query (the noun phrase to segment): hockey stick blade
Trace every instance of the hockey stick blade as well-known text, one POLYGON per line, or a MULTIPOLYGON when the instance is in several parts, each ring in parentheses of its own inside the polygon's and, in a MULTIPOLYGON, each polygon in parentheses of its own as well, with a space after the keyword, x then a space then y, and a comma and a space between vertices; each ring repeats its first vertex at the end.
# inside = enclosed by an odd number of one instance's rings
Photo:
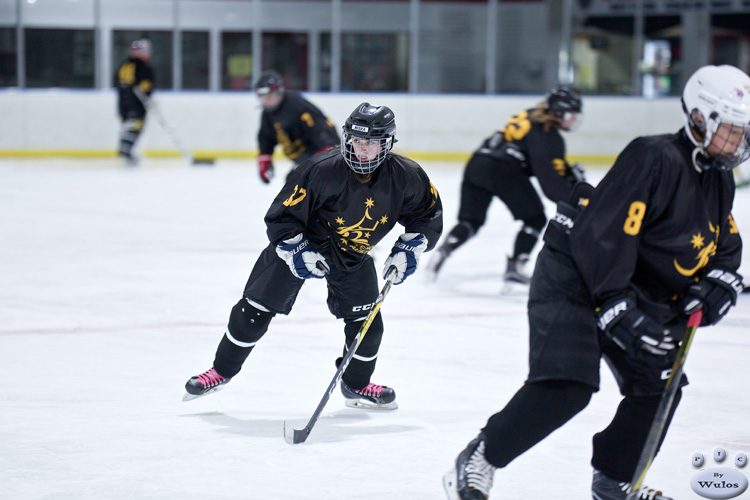
POLYGON ((292 444, 299 444, 305 442, 310 433, 310 429, 306 426, 304 429, 298 430, 295 429, 285 421, 284 424, 284 437, 287 443, 292 444))
POLYGON ((307 439, 324 408, 339 382, 371 324, 378 313, 382 303, 389 291, 397 274, 395 268, 389 270, 384 287, 379 294, 370 312, 353 340, 351 345, 339 366, 324 395, 313 413, 306 426, 302 429, 295 429, 285 421, 284 424, 284 437, 287 443, 292 444, 297 444, 304 443, 307 439))
POLYGON ((665 385, 664 391, 642 450, 631 484, 631 492, 627 495, 626 500, 636 500, 640 491, 643 487, 645 477, 653 461, 663 434, 665 426, 673 405, 676 393, 679 388, 685 362, 696 330, 700 325, 704 311, 700 309, 690 315, 687 325, 687 329, 679 349, 669 377, 665 385))

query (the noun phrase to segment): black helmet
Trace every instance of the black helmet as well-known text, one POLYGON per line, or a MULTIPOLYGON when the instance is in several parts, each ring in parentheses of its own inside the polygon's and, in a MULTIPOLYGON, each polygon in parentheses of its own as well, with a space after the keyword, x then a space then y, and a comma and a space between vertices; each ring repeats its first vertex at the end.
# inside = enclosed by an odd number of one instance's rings
POLYGON ((281 76, 275 70, 269 70, 262 72, 255 84, 254 89, 258 95, 266 95, 275 92, 279 92, 284 90, 284 82, 281 76))
POLYGON ((396 131, 395 116, 391 109, 385 106, 375 106, 365 102, 359 105, 347 119, 343 128, 341 147, 342 154, 346 162, 353 171, 363 174, 370 174, 383 162, 393 146, 396 131), (375 143, 379 146, 377 157, 372 159, 361 158, 354 153, 353 144, 354 139, 369 141, 371 145, 375 143))
POLYGON ((563 120, 566 113, 581 113, 582 109, 582 102, 580 94, 575 87, 567 85, 557 85, 550 90, 546 97, 547 107, 550 113, 559 119, 563 120))

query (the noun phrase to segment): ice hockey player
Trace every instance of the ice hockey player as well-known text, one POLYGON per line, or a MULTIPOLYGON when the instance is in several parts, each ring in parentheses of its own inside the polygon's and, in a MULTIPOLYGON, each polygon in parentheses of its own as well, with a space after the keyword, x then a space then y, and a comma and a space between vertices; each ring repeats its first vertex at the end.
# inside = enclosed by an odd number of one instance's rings
MULTIPOLYGON (((688 79, 682 94, 684 126, 678 133, 635 138, 621 153, 615 163, 590 196, 586 207, 575 217, 555 217, 548 226, 530 285, 528 312, 530 335, 529 373, 526 382, 501 411, 492 416, 476 438, 457 457, 454 468, 443 477, 448 499, 487 499, 496 469, 502 468, 564 424, 585 407, 599 386, 599 360, 603 357, 614 374, 623 397, 609 426, 593 437, 593 500, 625 500, 641 453, 665 387, 664 371, 671 369, 690 314, 703 308, 703 326, 717 324, 735 303, 744 286, 737 272, 741 258, 741 239, 731 214, 735 190, 732 169, 750 154, 750 77, 732 66, 704 66, 688 79)), ((645 487, 636 492, 637 499, 670 500, 663 493, 645 487)), ((680 389, 666 421, 665 434, 681 396, 680 389)), ((679 385, 688 383, 684 375, 679 385)))
POLYGON ((274 69, 262 72, 255 85, 255 90, 262 102, 263 108, 258 136, 259 150, 258 163, 260 179, 265 183, 270 183, 274 173, 272 158, 275 147, 280 144, 285 155, 298 166, 314 154, 338 146, 339 142, 339 135, 332 121, 325 116, 317 107, 301 96, 298 92, 286 90, 282 77, 274 69))
MULTIPOLYGON (((270 243, 260 255, 248 279, 243 296, 231 311, 227 329, 219 344, 212 368, 188 380, 186 400, 215 391, 234 378, 276 314, 288 315, 306 278, 326 278, 328 291, 328 307, 331 313, 344 321, 345 354, 379 294, 378 278, 373 258, 367 253, 398 223, 405 228, 385 262, 384 277, 392 267, 398 272, 393 284, 399 285, 416 270, 421 254, 434 246, 442 231, 442 207, 437 191, 422 168, 415 162, 391 151, 395 141, 396 125, 394 114, 388 107, 362 103, 348 117, 343 128, 341 147, 316 155, 295 169, 265 215, 270 243)), ((348 406, 393 409, 397 407, 394 389, 371 382, 384 329, 381 316, 378 312, 341 380, 341 390, 348 406)))
POLYGON ((573 184, 585 179, 581 164, 569 165, 566 159, 566 144, 559 130, 568 131, 576 129, 581 119, 582 101, 577 89, 567 85, 558 85, 551 89, 544 100, 534 109, 525 110, 511 118, 503 129, 488 137, 472 155, 464 170, 457 225, 451 230, 428 264, 430 279, 435 279, 446 259, 459 247, 475 235, 484 224, 491 201, 496 196, 507 206, 515 220, 520 220, 523 224, 516 237, 512 254, 508 259, 504 281, 528 284, 530 279, 522 271, 547 221, 542 200, 530 180, 532 176, 536 177, 546 197, 555 202, 566 200, 570 197, 573 184))
POLYGON ((118 90, 118 111, 121 121, 120 141, 118 155, 124 159, 127 165, 134 165, 139 161, 133 151, 136 142, 142 131, 147 112, 147 104, 154 87, 154 76, 152 67, 148 64, 151 58, 151 42, 147 39, 140 39, 133 42, 129 50, 129 56, 121 65, 115 76, 115 86, 118 90))

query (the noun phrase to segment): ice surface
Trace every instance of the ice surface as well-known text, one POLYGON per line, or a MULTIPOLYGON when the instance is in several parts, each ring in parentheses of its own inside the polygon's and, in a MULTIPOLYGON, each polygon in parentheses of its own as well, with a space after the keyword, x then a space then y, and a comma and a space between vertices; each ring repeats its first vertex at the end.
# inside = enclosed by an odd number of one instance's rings
MULTIPOLYGON (((182 161, 151 160, 136 168, 124 168, 114 161, 8 160, 0 161, 0 368, 5 377, 0 392, 0 499, 316 499, 443 499, 441 476, 490 415, 503 407, 526 375, 527 333, 524 296, 499 294, 506 256, 518 227, 501 203, 494 201, 485 228, 447 262, 437 283, 428 284, 420 272, 392 290, 382 308, 386 329, 374 381, 396 388, 400 408, 394 412, 349 410, 336 390, 306 444, 291 447, 283 439, 284 419, 299 428, 307 421, 332 377, 343 340, 342 325, 326 311, 324 282, 307 282, 290 317, 277 317, 241 372, 223 391, 194 401, 181 402, 185 380, 209 368, 232 306, 240 297, 251 266, 267 242, 262 217, 282 183, 287 164, 278 162, 279 175, 269 187, 259 182, 254 162, 219 161, 214 167, 193 167, 182 161)), ((738 451, 750 452, 748 377, 750 298, 747 294, 719 327, 700 329, 686 365, 691 381, 663 449, 646 480, 678 499, 700 498, 689 488, 691 455, 698 450, 710 459, 714 447, 723 446, 732 460, 738 451)), ((588 407, 568 424, 496 475, 491 499, 589 499, 591 435, 607 425, 620 398, 613 380, 603 365, 603 385, 588 407)), ((455 223, 461 175, 460 164, 423 163, 444 200, 446 231, 455 223)), ((750 189, 738 190, 734 213, 740 230, 750 235, 750 189)), ((379 267, 401 228, 373 251, 379 267)), ((588 170, 595 180, 603 171, 588 170)))

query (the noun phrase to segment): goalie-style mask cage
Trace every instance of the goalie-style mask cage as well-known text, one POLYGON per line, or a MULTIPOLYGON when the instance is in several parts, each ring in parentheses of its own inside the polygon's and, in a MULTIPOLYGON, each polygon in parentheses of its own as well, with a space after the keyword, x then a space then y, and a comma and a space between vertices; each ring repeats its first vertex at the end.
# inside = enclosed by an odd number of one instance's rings
POLYGON ((284 88, 284 81, 280 75, 274 70, 269 70, 262 72, 255 84, 254 89, 259 96, 267 95, 274 92, 283 92, 284 88))
POLYGON ((705 170, 712 168, 730 170, 750 158, 750 77, 736 67, 725 65, 717 66, 709 65, 698 69, 689 79, 683 91, 682 102, 685 132, 696 147, 693 154, 694 162, 698 168, 705 170), (710 154, 708 148, 714 138, 714 148, 719 148, 718 153, 710 154), (715 136, 721 125, 726 124, 720 138, 715 136), (724 139, 728 132, 728 140, 724 139))
POLYGON ((365 102, 358 106, 347 119, 343 128, 341 147, 342 154, 347 164, 354 172, 362 174, 369 174, 375 171, 384 160, 396 141, 395 136, 396 131, 395 116, 391 109, 385 106, 375 106, 365 102))

